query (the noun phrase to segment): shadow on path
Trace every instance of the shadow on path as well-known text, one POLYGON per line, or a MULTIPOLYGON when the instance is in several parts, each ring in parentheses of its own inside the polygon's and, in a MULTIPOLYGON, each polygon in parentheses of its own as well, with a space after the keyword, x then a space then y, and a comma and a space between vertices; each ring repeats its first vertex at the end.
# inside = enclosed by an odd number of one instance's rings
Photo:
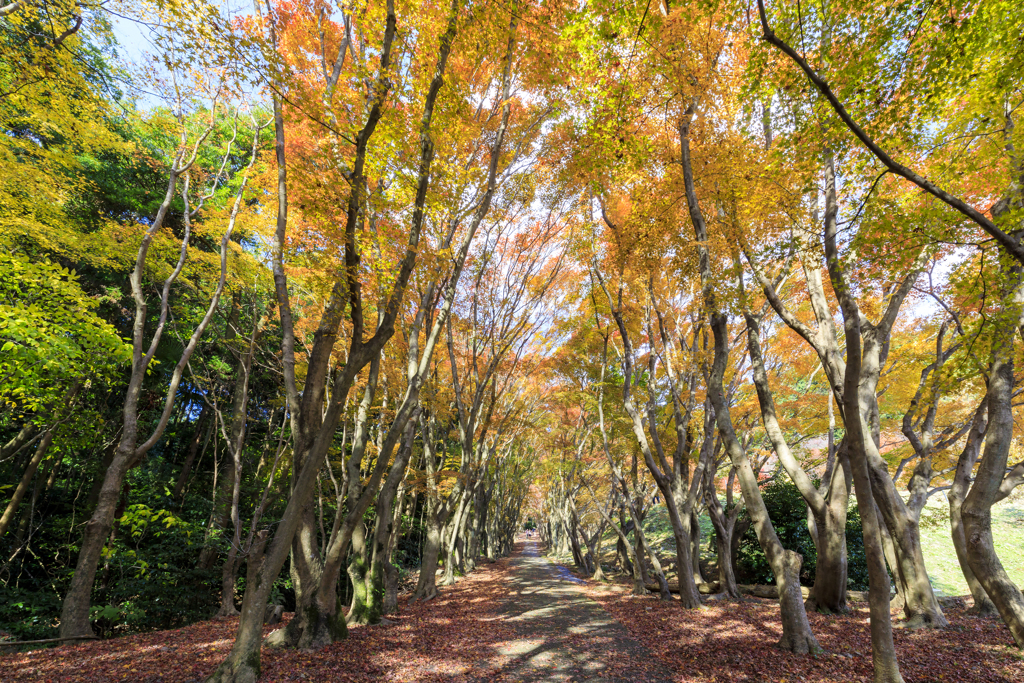
POLYGON ((576 585, 582 582, 563 567, 556 567, 539 555, 537 541, 526 540, 521 554, 512 557, 506 574, 508 593, 499 608, 500 618, 513 629, 517 637, 498 646, 491 665, 498 670, 498 680, 535 681, 639 682, 672 680, 672 675, 660 666, 643 645, 597 603, 582 594, 576 585))

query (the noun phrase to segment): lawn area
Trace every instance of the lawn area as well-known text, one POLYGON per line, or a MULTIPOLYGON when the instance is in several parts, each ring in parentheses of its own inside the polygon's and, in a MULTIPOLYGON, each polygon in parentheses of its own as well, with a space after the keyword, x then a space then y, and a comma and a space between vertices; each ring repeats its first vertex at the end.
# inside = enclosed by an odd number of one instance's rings
MULTIPOLYGON (((933 497, 922 514, 921 531, 923 550, 932 585, 938 594, 944 596, 961 596, 969 593, 958 563, 952 543, 948 515, 948 504, 944 496, 940 494, 933 497)), ((1024 586, 1024 490, 993 507, 993 534, 999 556, 1011 579, 1019 586, 1024 586)), ((644 523, 644 530, 649 543, 656 549, 663 562, 673 562, 675 552, 675 543, 665 505, 657 505, 649 512, 644 523)), ((707 515, 700 516, 702 557, 711 561, 715 558, 713 529, 707 515)), ((607 530, 603 537, 601 549, 602 562, 608 565, 614 563, 616 534, 607 530)), ((571 557, 561 557, 557 559, 571 561, 571 557)))
MULTIPOLYGON (((948 515, 948 508, 944 497, 935 496, 922 514, 921 533, 923 550, 933 588, 942 595, 953 596, 969 594, 968 588, 961 572, 952 543, 948 515)), ((993 508, 993 535, 998 555, 1011 579, 1019 586, 1024 586, 1024 496, 1019 493, 1003 501, 993 508)))

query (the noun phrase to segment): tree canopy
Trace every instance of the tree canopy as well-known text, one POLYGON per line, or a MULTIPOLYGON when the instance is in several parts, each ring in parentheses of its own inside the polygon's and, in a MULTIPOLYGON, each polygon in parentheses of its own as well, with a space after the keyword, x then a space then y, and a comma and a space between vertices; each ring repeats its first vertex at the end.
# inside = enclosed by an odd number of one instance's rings
POLYGON ((754 593, 777 598, 782 648, 802 656, 823 651, 807 612, 849 616, 852 602, 869 602, 874 681, 902 681, 892 629, 948 626, 922 530, 939 509, 974 613, 1002 620, 1014 645, 1024 647, 1023 568, 1001 558, 992 520, 1022 484, 1020 338, 1024 338, 1024 127, 1024 13, 1019 2, 715 0, 639 2, 258 0, 251 8, 200 0, 14 0, 0 5, 0 489, 6 507, 0 522, 0 627, 15 639, 63 642, 184 626, 211 617, 240 617, 230 651, 208 681, 256 681, 262 646, 316 650, 346 638, 350 626, 378 625, 407 602, 431 601, 480 565, 510 554, 525 527, 592 581, 618 581, 689 609, 754 593), (263 640, 275 606, 295 615, 263 640))

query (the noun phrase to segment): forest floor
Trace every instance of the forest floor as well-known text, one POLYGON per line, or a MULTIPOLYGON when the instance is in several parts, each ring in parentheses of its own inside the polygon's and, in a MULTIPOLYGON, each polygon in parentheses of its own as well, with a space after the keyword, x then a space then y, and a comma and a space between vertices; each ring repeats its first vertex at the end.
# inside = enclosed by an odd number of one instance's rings
MULTIPOLYGON (((866 683, 872 680, 871 650, 867 603, 850 603, 851 613, 841 616, 807 613, 811 627, 824 652, 818 655, 798 656, 775 648, 782 632, 777 601, 751 597, 738 601, 709 602, 701 610, 683 611, 678 602, 664 603, 655 595, 637 597, 630 595, 626 579, 620 583, 600 584, 588 581, 582 590, 643 642, 661 664, 672 672, 671 680, 683 683, 758 683, 763 682, 866 683)), ((902 674, 906 683, 1018 683, 1024 680, 1024 654, 1015 647, 1009 632, 999 619, 982 619, 966 615, 967 606, 943 610, 950 624, 947 629, 910 631, 899 628, 899 614, 893 612, 894 636, 902 674)))
MULTIPOLYGON (((866 605, 854 604, 855 611, 847 616, 808 615, 824 654, 800 657, 779 651, 773 645, 781 632, 776 602, 751 598, 741 602, 711 603, 702 610, 683 611, 677 603, 662 603, 656 596, 632 597, 623 583, 598 584, 575 577, 569 570, 537 555, 536 542, 526 541, 512 557, 481 567, 427 604, 405 605, 388 626, 352 627, 349 638, 317 652, 263 650, 263 681, 440 681, 463 683, 490 681, 675 681, 682 683, 789 681, 838 682, 870 681, 871 668, 866 605)), ((229 651, 237 619, 200 622, 184 628, 0 656, 0 681, 106 682, 111 681, 178 683, 201 681, 229 651)), ((975 619, 960 609, 946 611, 952 626, 941 631, 896 632, 897 646, 906 683, 945 681, 1011 682, 1024 680, 1024 659, 999 621, 975 619)))

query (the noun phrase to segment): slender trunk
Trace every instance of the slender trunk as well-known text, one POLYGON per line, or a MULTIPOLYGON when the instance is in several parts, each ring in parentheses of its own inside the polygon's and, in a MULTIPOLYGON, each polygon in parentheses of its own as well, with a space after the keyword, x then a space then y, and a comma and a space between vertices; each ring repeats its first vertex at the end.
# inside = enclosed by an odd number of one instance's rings
POLYGON ((428 506, 425 524, 426 528, 421 560, 418 582, 411 601, 424 600, 430 600, 437 596, 439 592, 436 583, 436 575, 441 547, 442 523, 438 518, 436 504, 428 500, 428 506))
POLYGON ((974 603, 970 611, 978 616, 989 617, 998 616, 998 611, 971 568, 968 556, 967 539, 961 512, 965 496, 969 490, 971 478, 978 458, 987 428, 987 406, 983 403, 976 412, 973 424, 964 447, 959 456, 952 486, 947 495, 950 509, 950 519, 952 542, 963 574, 972 596, 974 603))
MULTIPOLYGON (((381 349, 393 333, 393 323, 414 265, 419 223, 415 224, 393 290, 382 316, 384 322, 368 342, 363 342, 363 314, 358 275, 359 257, 355 243, 356 224, 362 212, 361 198, 365 185, 364 167, 367 145, 383 115, 382 107, 391 87, 387 77, 397 22, 393 1, 389 0, 378 76, 366 123, 358 133, 350 180, 354 191, 350 194, 345 220, 345 276, 335 281, 331 296, 320 322, 306 368, 305 386, 300 397, 295 376, 294 334, 287 278, 283 263, 288 220, 284 114, 280 98, 273 96, 277 177, 277 220, 272 252, 273 273, 283 336, 282 349, 287 400, 293 423, 293 462, 303 465, 297 473, 293 470, 292 492, 268 550, 258 563, 251 562, 238 629, 231 651, 207 681, 211 683, 254 683, 260 672, 260 642, 267 598, 292 546, 294 536, 311 501, 319 475, 356 374, 372 362, 379 361, 381 349), (351 304, 352 334, 345 367, 336 372, 332 395, 325 411, 326 380, 346 304, 351 304)), ((325 591, 318 590, 318 599, 294 619, 310 624, 323 625, 328 633, 342 635, 346 629, 336 599, 336 581, 351 528, 345 528, 336 548, 329 548, 330 577, 325 591), (329 606, 323 620, 318 612, 334 590, 334 604, 329 606)), ((432 151, 428 135, 430 114, 440 83, 432 83, 424 119, 424 146, 415 215, 421 216, 432 151)), ((268 29, 271 44, 278 45, 275 19, 259 14, 268 29)), ((446 59, 453 27, 442 41, 440 72, 446 59)), ((298 642, 317 640, 306 627, 298 642)), ((362 498, 349 515, 363 516, 362 498)))
POLYGON ((132 365, 122 411, 121 437, 99 492, 97 505, 85 527, 76 567, 65 598, 60 618, 60 638, 93 635, 89 619, 92 590, 102 549, 111 528, 122 482, 129 469, 137 465, 163 435, 175 404, 178 386, 191 357, 218 307, 226 283, 229 246, 247 183, 247 174, 258 155, 259 129, 254 136, 249 165, 242 178, 220 245, 220 276, 205 313, 185 345, 173 369, 159 418, 148 437, 140 443, 139 404, 145 377, 158 348, 169 314, 170 290, 183 269, 187 256, 191 229, 188 185, 190 176, 184 174, 183 189, 185 229, 177 263, 161 289, 159 318, 147 348, 144 341, 148 306, 143 288, 143 280, 149 247, 157 232, 161 229, 175 194, 178 179, 196 158, 200 145, 213 128, 212 122, 200 139, 196 141, 191 161, 182 166, 187 132, 182 130, 182 146, 172 163, 164 199, 154 219, 145 232, 130 279, 135 306, 132 365))
MULTIPOLYGON (((377 497, 375 526, 371 537, 370 562, 364 577, 364 606, 361 615, 350 612, 348 623, 377 624, 384 613, 385 581, 386 566, 394 570, 390 563, 388 552, 391 536, 396 533, 394 512, 395 500, 398 489, 404 479, 407 467, 412 453, 415 419, 410 419, 406 426, 403 442, 387 477, 377 497)), ((397 506, 400 513, 400 499, 397 506)))
POLYGON ((817 562, 814 585, 806 602, 806 608, 828 614, 843 614, 848 612, 847 595, 848 562, 846 544, 846 511, 827 506, 821 515, 815 517, 815 525, 817 533, 817 562))
POLYGON ((896 563, 894 574, 899 576, 904 603, 905 626, 909 628, 930 627, 943 627, 948 625, 935 596, 926 570, 920 538, 919 526, 893 485, 887 469, 882 472, 872 456, 868 471, 872 479, 872 489, 878 512, 892 540, 896 563))
MULTIPOLYGON (((22 515, 14 535, 13 543, 14 551, 8 560, 8 563, 13 560, 16 556, 23 548, 27 548, 31 538, 30 534, 32 521, 34 517, 39 497, 42 489, 44 488, 42 479, 36 481, 29 502, 28 508, 22 515), (25 541, 28 534, 29 540, 25 541)), ((57 466, 54 465, 54 472, 57 466)))
MULTIPOLYGON (((1020 310, 1019 301, 1014 301, 1013 321, 996 341, 996 349, 989 373, 987 401, 988 422, 982 459, 975 480, 962 505, 961 513, 966 539, 968 565, 997 609, 1018 647, 1024 648, 1024 596, 1007 574, 995 550, 991 527, 991 509, 1003 480, 1013 434, 1012 398, 1014 381, 1013 366, 1013 336, 1020 310)), ((1024 295, 1024 288, 1015 288, 1015 299, 1024 295)))
POLYGON ((690 548, 691 562, 693 580, 695 584, 702 584, 706 583, 700 563, 702 534, 699 519, 699 515, 695 509, 690 516, 690 527, 692 530, 692 539, 690 548))
POLYGON ((252 366, 258 341, 262 333, 266 320, 253 320, 253 328, 247 348, 240 358, 233 398, 231 428, 227 443, 232 459, 232 484, 229 503, 229 516, 232 532, 230 548, 222 570, 222 598, 219 616, 234 616, 238 614, 234 604, 235 575, 242 547, 242 524, 240 516, 240 502, 242 471, 242 456, 246 438, 246 431, 249 386, 252 366))
MULTIPOLYGON (((405 494, 405 486, 404 481, 396 496, 397 501, 394 507, 394 513, 391 521, 382 563, 384 572, 384 581, 385 587, 382 608, 382 614, 391 614, 397 611, 398 607, 399 569, 393 563, 393 555, 398 539, 402 535, 403 517, 403 510, 405 494)), ((415 511, 415 496, 414 494, 408 512, 410 517, 415 511)))
MULTIPOLYGON (((436 444, 435 431, 436 419, 433 413, 426 415, 421 414, 420 423, 423 447, 423 460, 426 472, 426 487, 424 507, 424 519, 425 533, 423 543, 418 583, 410 602, 432 599, 438 595, 436 576, 442 542, 443 532, 450 510, 451 498, 443 505, 437 483, 437 469, 439 462, 443 463, 443 458, 439 458, 435 449, 436 444)), ((458 488, 449 495, 458 496, 460 492, 458 488)))
POLYGON ((370 567, 366 537, 366 527, 361 523, 356 525, 351 536, 351 548, 349 552, 349 563, 347 569, 348 576, 352 586, 353 592, 346 621, 349 625, 359 623, 370 623, 373 616, 369 612, 370 592, 373 588, 372 582, 368 580, 370 567))
POLYGON ((447 536, 445 564, 442 576, 436 585, 447 586, 455 584, 455 576, 457 544, 463 523, 463 519, 468 512, 469 491, 465 491, 462 496, 456 513, 450 523, 450 531, 447 536))
POLYGON ((999 612, 971 568, 966 534, 961 512, 963 501, 962 497, 949 495, 951 533, 953 545, 957 556, 959 565, 972 597, 973 604, 968 613, 983 617, 999 617, 999 612))
MULTIPOLYGON (((569 543, 572 556, 576 567, 587 571, 586 561, 580 547, 578 535, 579 533, 578 525, 574 515, 567 513, 564 514, 567 519, 567 524, 569 543)), ((569 506, 568 498, 565 506, 569 506)))
POLYGON ((593 536, 588 544, 588 549, 593 559, 594 567, 592 577, 593 580, 602 582, 606 580, 601 563, 601 555, 602 537, 604 530, 604 524, 602 524, 593 536))
MULTIPOLYGON (((617 539, 616 548, 617 560, 620 570, 628 574, 633 574, 634 571, 631 559, 631 553, 627 548, 627 544, 621 537, 617 539)), ((623 529, 626 527, 624 506, 620 504, 618 511, 619 522, 617 528, 623 529)))
POLYGON ((202 444, 202 450, 205 451, 213 430, 213 425, 210 421, 211 408, 204 403, 202 410, 195 426, 193 435, 189 446, 189 450, 172 493, 172 499, 178 499, 183 495, 187 481, 196 458, 200 452, 200 444, 202 444))
POLYGON ((63 603, 60 633, 61 638, 93 635, 89 617, 92 589, 103 547, 109 534, 119 499, 123 478, 127 471, 128 460, 134 449, 124 443, 115 453, 114 461, 106 473, 93 514, 85 525, 77 565, 63 603))
POLYGON ((237 562, 238 549, 232 544, 222 567, 221 588, 221 602, 220 607, 215 617, 220 618, 235 616, 239 614, 234 602, 234 596, 236 580, 237 562))
POLYGON ((703 583, 699 567, 699 547, 695 549, 693 543, 698 542, 699 522, 694 521, 696 516, 689 511, 688 491, 681 487, 685 484, 677 475, 673 480, 673 486, 665 496, 665 500, 673 530, 676 549, 676 573, 680 599, 682 606, 689 609, 701 607, 701 603, 697 583, 703 583))
POLYGON ((709 254, 707 247, 708 234, 704 217, 697 200, 689 148, 689 126, 696 107, 691 105, 684 120, 679 125, 681 157, 687 203, 697 242, 703 301, 706 309, 714 339, 714 358, 708 377, 708 394, 714 409, 717 426, 739 479, 745 505, 755 527, 759 542, 767 557, 776 579, 782 616, 783 634, 779 644, 781 648, 800 654, 817 652, 821 650, 809 626, 799 583, 799 574, 802 558, 797 554, 782 547, 769 517, 758 487, 758 482, 744 450, 734 431, 723 387, 723 380, 728 362, 729 344, 726 316, 718 308, 714 291, 709 254))
POLYGON ((734 433, 729 412, 722 393, 721 379, 725 368, 728 345, 724 315, 712 313, 712 328, 715 339, 715 358, 709 389, 719 428, 739 479, 745 505, 756 531, 759 543, 767 558, 775 577, 782 619, 783 633, 778 645, 782 649, 799 654, 817 653, 821 651, 808 623, 799 580, 802 559, 799 554, 783 548, 774 529, 758 487, 757 479, 747 457, 734 433))
POLYGON ((708 511, 715 533, 716 549, 720 591, 732 598, 738 599, 740 595, 735 575, 733 556, 733 537, 736 530, 736 524, 739 514, 739 506, 734 506, 733 510, 725 512, 714 490, 711 490, 706 497, 708 501, 708 511))
MULTIPOLYGON (((22 477, 15 489, 9 502, 0 519, 0 539, 4 536, 14 518, 16 512, 31 483, 40 464, 47 454, 51 446, 57 424, 45 431, 25 469, 22 477)), ((55 416, 58 422, 69 413, 75 399, 82 387, 82 380, 76 380, 65 394, 61 409, 55 416)), ((23 444, 27 442, 33 430, 23 428, 12 442, 23 444)), ((15 449, 11 446, 11 453, 15 449)))
POLYGON ((29 443, 37 431, 36 425, 30 422, 26 422, 15 436, 8 442, 0 447, 0 461, 4 461, 29 443))
POLYGON ((849 457, 858 506, 862 521, 865 552, 870 582, 869 599, 874 683, 903 683, 893 642, 889 597, 889 577, 886 571, 882 543, 882 534, 876 509, 872 478, 870 473, 869 450, 875 447, 865 415, 863 399, 860 393, 862 368, 862 340, 861 313, 848 285, 841 263, 836 242, 838 208, 834 162, 831 150, 827 150, 825 156, 825 195, 826 201, 824 243, 829 274, 840 301, 846 335, 847 361, 841 392, 850 450, 849 457))
POLYGON ((0 539, 4 536, 14 518, 18 508, 29 488, 39 466, 51 446, 53 438, 53 430, 51 429, 44 434, 39 442, 31 459, 26 467, 23 475, 15 489, 13 494, 0 520, 0 539))
POLYGON ((98 598, 101 603, 107 602, 108 591, 110 576, 110 563, 114 544, 116 540, 119 529, 119 520, 123 515, 126 508, 131 489, 129 484, 126 481, 123 486, 119 503, 114 515, 115 520, 111 528, 109 536, 106 542, 106 546, 108 551, 105 559, 96 592, 98 598))
POLYGON ((488 504, 486 486, 482 484, 475 498, 474 505, 474 513, 468 536, 466 561, 467 565, 467 571, 473 571, 476 567, 476 560, 479 555, 480 541, 486 525, 488 504))
POLYGON ((606 522, 611 526, 618 536, 618 543, 625 551, 625 562, 628 566, 633 579, 633 595, 647 595, 646 583, 639 570, 641 562, 636 550, 629 540, 624 530, 625 512, 620 505, 619 516, 620 523, 616 524, 610 517, 605 516, 606 522))
MULTIPOLYGON (((760 317, 746 308, 744 315, 747 328, 748 351, 751 361, 752 373, 765 432, 771 441, 773 450, 807 505, 813 520, 814 536, 820 562, 815 577, 815 584, 804 608, 818 609, 827 613, 845 612, 846 581, 847 571, 845 533, 847 492, 842 468, 833 468, 832 475, 839 480, 830 483, 830 495, 827 499, 817 488, 793 455, 778 419, 760 344, 760 317), (837 500, 829 501, 834 496, 837 500)), ((739 292, 743 295, 742 275, 739 292)))
POLYGON ((208 525, 205 544, 200 553, 197 563, 197 569, 208 570, 214 567, 219 552, 218 548, 219 538, 227 534, 231 524, 231 504, 232 492, 235 486, 235 469, 233 465, 233 456, 229 448, 225 448, 224 453, 225 466, 220 468, 223 474, 219 479, 217 492, 214 497, 214 507, 208 525))
MULTIPOLYGON (((671 593, 661 564, 654 549, 650 546, 642 527, 642 519, 632 504, 628 507, 633 518, 637 549, 636 556, 641 571, 640 573, 645 585, 651 581, 645 571, 644 552, 650 560, 659 588, 660 600, 671 601, 671 593)), ((622 487, 624 497, 629 495, 625 480, 620 478, 620 486, 622 487)), ((688 552, 688 546, 686 546, 684 552, 688 552)))

